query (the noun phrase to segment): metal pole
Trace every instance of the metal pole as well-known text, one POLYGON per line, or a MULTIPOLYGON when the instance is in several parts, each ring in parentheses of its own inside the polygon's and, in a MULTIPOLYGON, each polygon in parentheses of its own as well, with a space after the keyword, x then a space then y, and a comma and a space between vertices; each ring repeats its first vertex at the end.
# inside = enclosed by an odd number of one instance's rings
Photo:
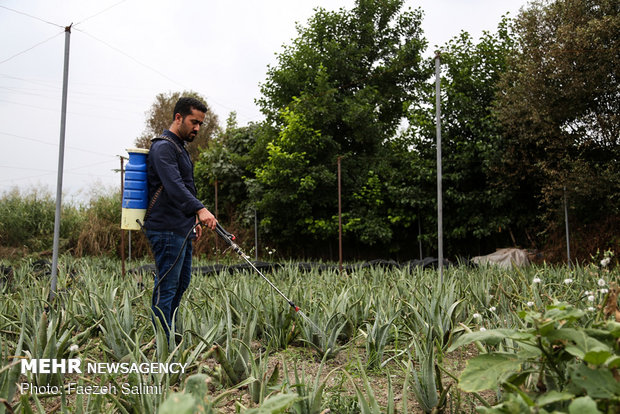
POLYGON ((419 214, 418 217, 418 231, 419 251, 419 256, 420 260, 423 260, 423 253, 422 242, 421 223, 421 219, 419 214))
POLYGON ((68 76, 70 49, 70 42, 71 24, 65 28, 65 41, 64 62, 63 85, 61 115, 60 136, 59 149, 58 166, 57 187, 56 204, 54 228, 53 251, 51 282, 49 300, 53 300, 56 294, 58 270, 59 242, 60 224, 61 217, 62 190, 65 138, 67 106, 68 82, 68 76))
MULTIPOLYGON (((123 278, 126 274, 125 259, 125 232, 121 227, 121 254, 122 274, 123 278)), ((120 164, 121 187, 121 192, 120 196, 121 198, 121 209, 122 207, 124 188, 124 160, 122 156, 120 156, 120 164)))
POLYGON ((131 230, 128 230, 128 261, 131 261, 132 255, 132 234, 131 230))
MULTIPOLYGON (((216 178, 214 185, 214 192, 215 212, 215 218, 219 217, 218 212, 218 181, 216 178)), ((216 263, 219 263, 219 256, 218 249, 219 245, 217 236, 216 238, 215 236, 215 244, 216 252, 215 251, 216 258, 216 263)))
POLYGON ((257 211, 255 207, 254 210, 254 215, 255 221, 254 225, 255 235, 255 261, 258 261, 258 232, 257 215, 257 211))
POLYGON ((443 284, 443 220, 442 191, 442 165, 441 142, 441 104, 440 75, 441 71, 440 56, 438 51, 435 58, 436 74, 436 123, 437 145, 437 204, 438 226, 438 265, 441 284, 443 284))
POLYGON ((568 267, 571 268, 571 257, 570 248, 569 227, 568 215, 567 202, 566 188, 565 185, 563 189, 564 191, 564 205, 565 221, 566 241, 567 255, 568 267))
POLYGON ((342 246, 342 214, 341 191, 341 156, 338 156, 337 161, 337 168, 338 190, 338 212, 339 234, 339 270, 341 276, 342 274, 343 265, 342 263, 343 259, 342 246))

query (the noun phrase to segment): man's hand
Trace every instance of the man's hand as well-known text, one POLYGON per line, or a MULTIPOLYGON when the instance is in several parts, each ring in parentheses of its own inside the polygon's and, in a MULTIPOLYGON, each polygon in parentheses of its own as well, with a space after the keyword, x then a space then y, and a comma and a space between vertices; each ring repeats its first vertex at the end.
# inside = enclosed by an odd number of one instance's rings
MULTIPOLYGON (((216 225, 217 221, 213 214, 205 208, 201 208, 197 213, 197 222, 201 223, 212 230, 215 230, 216 225)), ((196 231, 197 239, 201 239, 200 238, 202 234, 202 230, 201 226, 197 226, 196 231)))

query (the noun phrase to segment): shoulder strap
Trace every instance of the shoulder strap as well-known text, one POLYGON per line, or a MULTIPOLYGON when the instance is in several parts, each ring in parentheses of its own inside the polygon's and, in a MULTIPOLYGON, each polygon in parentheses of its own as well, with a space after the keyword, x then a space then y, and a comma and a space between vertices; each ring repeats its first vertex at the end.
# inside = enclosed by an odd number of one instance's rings
MULTIPOLYGON (((149 216, 152 209, 156 201, 160 195, 163 189, 163 185, 160 185, 156 191, 148 206, 148 207, 145 213, 144 221, 146 221, 149 216)), ((165 135, 162 135, 151 139, 152 142, 159 140, 165 140, 173 144, 177 151, 180 155, 183 151, 179 145, 173 140, 165 135)))
POLYGON ((182 148, 179 146, 180 145, 170 138, 164 135, 162 135, 151 139, 152 142, 158 140, 165 140, 171 143, 175 146, 177 151, 179 154, 183 152, 182 148))

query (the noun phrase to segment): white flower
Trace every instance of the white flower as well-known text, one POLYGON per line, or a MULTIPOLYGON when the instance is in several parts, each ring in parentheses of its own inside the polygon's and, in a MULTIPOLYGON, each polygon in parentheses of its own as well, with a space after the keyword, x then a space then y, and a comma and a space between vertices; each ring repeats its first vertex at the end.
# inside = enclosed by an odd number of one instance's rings
POLYGON ((596 310, 595 309, 594 307, 588 307, 588 311, 592 312, 596 310))
POLYGON ((595 299, 594 295, 591 295, 587 297, 588 301, 593 302, 595 299))
POLYGON ((481 333, 482 332, 486 331, 486 328, 482 327, 480 329, 481 333))
POLYGON ((530 307, 534 306, 534 302, 530 301, 525 304, 529 307, 530 307))
POLYGON ((494 306, 490 307, 489 309, 491 312, 495 312, 496 311, 496 307, 494 306))
POLYGON ((77 344, 73 344, 69 347, 69 351, 73 353, 78 351, 79 350, 79 346, 77 344))
POLYGON ((606 267, 610 264, 611 260, 611 258, 609 257, 604 257, 600 262, 600 263, 602 267, 606 267))
POLYGON ((605 294, 609 292, 610 291, 606 288, 602 288, 604 289, 600 289, 599 292, 605 294))
POLYGON ((568 278, 564 280, 564 284, 568 284, 567 285, 572 283, 573 281, 573 279, 572 278, 568 278))
POLYGON ((602 287, 602 286, 606 286, 606 283, 604 279, 599 279, 597 283, 598 283, 598 285, 602 287))
POLYGON ((532 282, 532 283, 536 284, 537 283, 541 283, 541 279, 537 277, 533 279, 532 282))
POLYGON ((474 319, 482 319, 482 316, 478 313, 474 313, 473 316, 474 319))

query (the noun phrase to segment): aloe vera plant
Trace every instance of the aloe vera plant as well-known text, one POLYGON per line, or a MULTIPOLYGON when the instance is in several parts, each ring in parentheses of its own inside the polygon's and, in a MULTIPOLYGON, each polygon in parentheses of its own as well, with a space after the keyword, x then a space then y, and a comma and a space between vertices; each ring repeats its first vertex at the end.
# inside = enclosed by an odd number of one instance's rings
POLYGON ((368 323, 366 325, 366 332, 362 331, 366 339, 366 366, 371 369, 375 369, 380 367, 383 360, 384 352, 390 336, 390 331, 394 321, 399 315, 395 314, 388 320, 383 311, 379 309, 372 324, 368 323))
POLYGON ((277 389, 276 386, 278 382, 280 374, 278 361, 270 372, 268 364, 268 352, 264 357, 262 352, 260 352, 258 357, 252 361, 251 370, 250 374, 255 380, 248 385, 248 390, 254 403, 259 404, 263 402, 270 392, 277 389))
POLYGON ((10 356, 21 355, 24 340, 25 330, 22 326, 19 336, 19 339, 15 349, 12 353, 2 341, 2 336, 0 336, 0 357, 4 364, 6 361, 6 365, 0 366, 0 400, 2 403, 0 406, 0 414, 4 414, 12 401, 15 395, 17 387, 16 385, 20 374, 20 359, 16 358, 10 358, 10 356))
POLYGON ((324 398, 324 393, 328 380, 337 369, 331 370, 324 379, 321 379, 321 374, 325 366, 327 355, 324 355, 313 383, 308 383, 304 371, 299 372, 297 365, 294 365, 294 382, 290 382, 290 375, 286 362, 283 363, 284 376, 286 380, 284 388, 287 393, 295 392, 299 397, 292 405, 291 410, 296 414, 319 414, 323 412, 324 398))
MULTIPOLYGON (((396 405, 391 378, 388 371, 388 382, 387 407, 380 407, 378 403, 371 383, 360 361, 358 359, 358 370, 361 377, 362 387, 360 387, 350 374, 345 369, 344 373, 349 379, 355 390, 358 402, 358 407, 360 414, 396 414, 396 405)), ((409 383, 408 376, 409 370, 407 370, 403 386, 402 394, 401 413, 408 414, 408 400, 407 396, 409 383)))
POLYGON ((444 388, 438 366, 436 364, 434 340, 433 336, 429 331, 424 342, 414 339, 416 360, 420 370, 414 370, 410 359, 407 366, 407 371, 410 371, 413 377, 412 388, 416 399, 425 413, 432 413, 440 411, 445 407, 447 400, 447 396, 450 386, 444 388))
POLYGON ((317 351, 321 358, 325 357, 329 359, 333 358, 339 353, 342 348, 338 341, 341 333, 349 323, 345 316, 339 313, 336 313, 329 316, 329 319, 319 316, 321 319, 311 319, 311 323, 302 323, 301 327, 303 334, 303 342, 308 344, 317 351))
POLYGON ((233 338, 232 311, 227 303, 227 322, 228 326, 225 350, 219 345, 214 345, 214 355, 222 367, 223 372, 226 374, 225 379, 225 384, 230 385, 234 385, 248 378, 252 367, 251 342, 255 336, 257 317, 256 313, 252 312, 245 324, 238 328, 239 338, 233 338))
POLYGON ((442 349, 448 345, 452 334, 464 317, 461 310, 461 305, 464 299, 457 299, 456 281, 448 281, 441 285, 437 281, 433 287, 425 286, 424 290, 414 295, 413 298, 414 303, 405 302, 405 307, 408 311, 408 315, 405 317, 413 336, 422 332, 427 332, 434 338, 438 339, 442 349))

